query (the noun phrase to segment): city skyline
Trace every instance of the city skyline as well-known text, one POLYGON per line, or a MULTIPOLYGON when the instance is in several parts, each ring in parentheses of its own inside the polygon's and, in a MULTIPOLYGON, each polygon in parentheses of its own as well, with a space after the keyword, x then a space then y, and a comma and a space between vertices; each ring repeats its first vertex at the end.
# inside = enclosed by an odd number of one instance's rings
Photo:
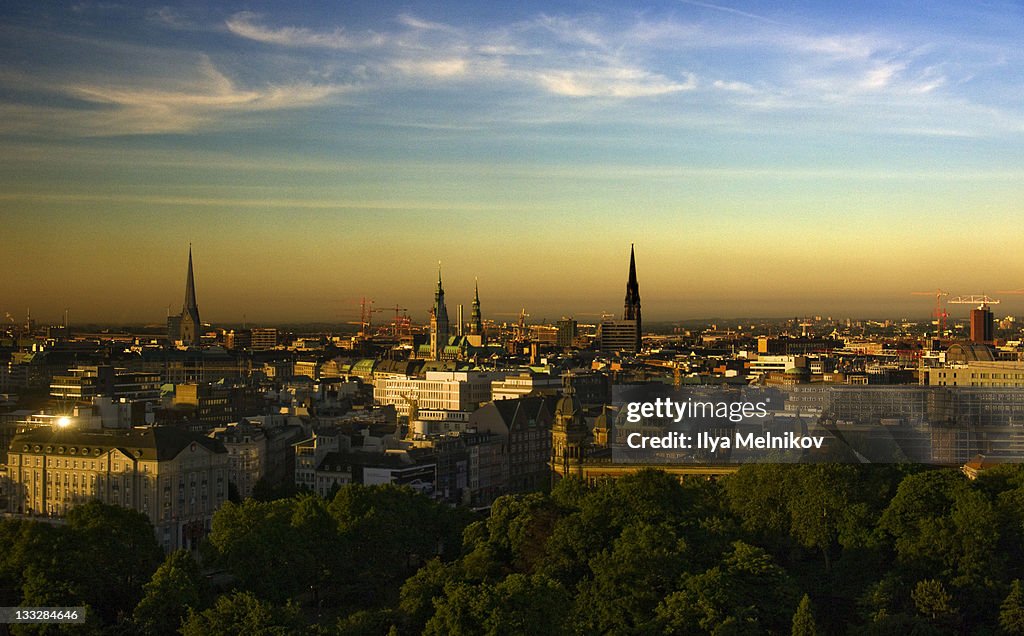
MULTIPOLYGON (((417 317, 417 310, 399 305, 387 305, 371 297, 364 297, 339 300, 344 314, 332 317, 262 319, 244 314, 240 317, 216 317, 212 320, 203 320, 201 324, 226 326, 249 323, 253 326, 264 324, 319 324, 342 323, 358 325, 358 320, 371 313, 387 312, 376 318, 369 316, 373 325, 391 324, 396 306, 403 317, 412 318, 412 323, 427 326, 435 310, 428 307, 422 320, 417 317)), ((556 312, 551 316, 525 313, 526 324, 553 324, 557 319, 576 318, 582 323, 596 323, 602 320, 623 318, 634 319, 639 315, 639 298, 636 294, 637 277, 634 252, 635 246, 630 244, 628 275, 626 281, 625 310, 602 310, 598 312, 556 312), (631 297, 637 306, 630 315, 631 297)), ((660 325, 706 320, 736 321, 751 320, 787 320, 794 317, 836 320, 904 319, 919 323, 933 322, 934 315, 926 317, 915 315, 921 303, 916 301, 913 314, 895 316, 856 314, 848 315, 817 311, 809 311, 802 314, 770 315, 716 315, 658 318, 652 322, 660 325)), ((168 304, 166 319, 174 317, 181 321, 187 313, 194 315, 193 322, 198 321, 198 296, 193 268, 192 248, 189 244, 185 283, 182 287, 184 298, 180 312, 173 303, 168 304)), ((42 316, 27 306, 24 318, 40 324, 58 325, 68 320, 71 309, 65 306, 58 317, 42 316)), ((528 308, 523 307, 517 311, 498 311, 489 316, 482 311, 484 322, 514 324, 528 308)), ((957 302, 964 307, 959 310, 951 304, 946 308, 948 323, 969 323, 968 314, 973 305, 958 298, 957 302)), ((167 325, 161 320, 125 321, 111 321, 84 319, 85 324, 114 325, 142 325, 163 328, 167 325)), ((465 303, 458 297, 452 304, 453 311, 460 307, 466 312, 472 311, 476 302, 465 303)), ((473 299, 479 303, 479 278, 473 277, 473 299)), ((435 269, 437 278, 432 284, 439 287, 442 276, 442 269, 440 261, 435 269)), ((7 322, 17 324, 20 318, 7 310, 4 317, 7 322)), ((1013 315, 996 308, 1002 301, 995 302, 990 308, 999 316, 1013 315)), ((935 292, 912 292, 916 296, 929 296, 935 292)), ((465 328, 470 329, 471 316, 467 313, 465 328)), ((496 305, 502 310, 505 306, 499 298, 496 305)), ((1019 294, 1013 290, 1007 293, 1009 298, 1019 294)), ((975 295, 958 295, 964 297, 988 297, 975 295)), ((593 300, 585 298, 579 302, 585 303, 593 300)))
MULTIPOLYGON (((927 319, 933 306, 910 292, 940 288, 966 294, 1023 288, 1024 260, 1012 232, 1024 189, 1020 8, 1012 4, 861 5, 839 9, 808 4, 713 3, 677 1, 634 6, 612 2, 494 8, 460 3, 302 8, 272 2, 222 5, 81 3, 56 7, 14 2, 0 9, 0 221, 5 237, 0 309, 20 320, 26 308, 54 322, 70 307, 72 322, 156 323, 181 308, 186 247, 195 244, 198 301, 207 322, 347 321, 358 318, 360 297, 407 308, 415 321, 426 322, 437 259, 443 261, 450 308, 470 304, 478 278, 484 318, 526 309, 534 319, 621 310, 629 243, 635 244, 646 320, 822 314, 927 319)), ((1024 299, 1003 295, 998 315, 1019 313, 1024 299)))

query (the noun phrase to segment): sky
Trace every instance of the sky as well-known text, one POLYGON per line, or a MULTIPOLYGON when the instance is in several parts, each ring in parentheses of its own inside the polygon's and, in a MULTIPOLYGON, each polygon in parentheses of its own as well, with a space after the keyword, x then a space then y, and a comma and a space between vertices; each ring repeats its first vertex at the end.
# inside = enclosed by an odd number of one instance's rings
MULTIPOLYGON (((505 321, 524 308, 534 321, 622 312, 630 245, 634 243, 645 319, 820 315, 928 318, 933 299, 911 293, 942 288, 953 295, 987 293, 1002 299, 997 316, 1024 312, 1024 295, 996 293, 1024 288, 1024 253, 1019 232, 1024 196, 1024 7, 998 2, 672 2, 326 2, 47 3, 7 1, 0 11, 0 313, 55 322, 68 307, 72 321, 161 322, 169 310, 180 313, 189 245, 193 248, 200 312, 207 322, 345 321, 358 319, 361 297, 426 320, 440 260, 450 315, 471 302, 476 278, 485 316, 505 321)), ((969 307, 951 306, 958 319, 969 307)))

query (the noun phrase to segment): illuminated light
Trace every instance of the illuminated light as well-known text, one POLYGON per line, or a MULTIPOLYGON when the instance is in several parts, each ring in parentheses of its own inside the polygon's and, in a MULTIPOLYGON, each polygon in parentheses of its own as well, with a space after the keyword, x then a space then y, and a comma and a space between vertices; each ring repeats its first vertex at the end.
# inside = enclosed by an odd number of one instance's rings
POLYGON ((65 428, 71 425, 72 422, 70 418, 66 416, 63 416, 57 419, 57 425, 61 428, 65 428))

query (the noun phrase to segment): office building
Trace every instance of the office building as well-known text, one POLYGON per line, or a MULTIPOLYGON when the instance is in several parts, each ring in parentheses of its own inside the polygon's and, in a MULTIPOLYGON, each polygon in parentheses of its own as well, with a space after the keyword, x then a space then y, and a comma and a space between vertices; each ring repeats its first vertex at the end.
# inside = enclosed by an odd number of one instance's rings
POLYGON ((223 445, 212 439, 169 427, 151 427, 102 432, 77 430, 73 427, 44 426, 15 435, 8 452, 9 512, 30 517, 61 518, 74 506, 93 500, 133 509, 147 516, 154 527, 158 541, 167 551, 193 548, 209 530, 213 514, 227 498, 229 474, 228 455, 223 445))
POLYGON ((970 311, 970 340, 972 343, 985 344, 991 344, 994 340, 994 319, 993 314, 987 305, 982 305, 970 311))

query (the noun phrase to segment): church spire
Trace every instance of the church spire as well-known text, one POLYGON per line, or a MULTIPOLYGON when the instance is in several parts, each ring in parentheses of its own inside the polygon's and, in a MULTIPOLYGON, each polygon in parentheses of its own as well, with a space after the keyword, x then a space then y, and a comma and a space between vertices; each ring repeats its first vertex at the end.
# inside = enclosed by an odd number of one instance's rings
POLYGON ((482 335, 483 333, 482 318, 479 295, 478 280, 475 279, 475 290, 472 305, 470 324, 470 335, 482 335))
POLYGON ((635 257, 633 245, 631 244, 629 271, 626 288, 625 305, 623 319, 628 320, 640 320, 641 306, 640 302, 639 287, 636 272, 635 257))
POLYGON ((623 320, 636 320, 636 350, 640 351, 642 330, 641 317, 641 304, 636 271, 634 247, 631 243, 629 271, 625 298, 623 320))
POLYGON ((435 360, 442 360, 444 353, 444 349, 449 343, 449 321, 445 302, 441 276, 440 261, 438 267, 438 280, 435 295, 435 300, 431 315, 430 333, 431 339, 431 357, 435 360))
POLYGON ((187 273, 185 296, 183 311, 198 316, 198 308, 196 299, 191 242, 189 248, 189 253, 187 273))
POLYGON ((446 326, 448 322, 447 311, 444 298, 444 292, 442 284, 441 271, 441 266, 439 261, 438 268, 438 274, 437 287, 435 293, 434 313, 438 320, 443 320, 446 326))
POLYGON ((180 338, 186 345, 194 346, 199 344, 202 330, 196 296, 191 244, 190 243, 186 283, 185 297, 180 322, 180 338))
POLYGON ((638 284, 636 274, 634 244, 631 243, 631 249, 629 271, 628 285, 635 290, 638 288, 638 284))

